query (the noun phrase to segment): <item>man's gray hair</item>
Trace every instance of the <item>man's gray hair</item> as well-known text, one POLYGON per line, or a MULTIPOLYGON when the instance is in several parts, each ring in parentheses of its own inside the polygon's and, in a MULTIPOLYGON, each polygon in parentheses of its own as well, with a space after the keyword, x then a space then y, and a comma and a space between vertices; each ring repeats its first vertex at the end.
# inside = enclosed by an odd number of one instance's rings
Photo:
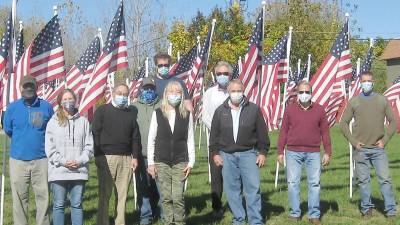
POLYGON ((118 87, 122 86, 126 88, 128 91, 129 93, 129 89, 128 85, 127 85, 124 83, 119 83, 117 84, 112 88, 113 92, 114 93, 118 87))
POLYGON ((216 64, 215 69, 215 73, 217 73, 217 71, 220 67, 224 67, 228 68, 230 74, 234 73, 233 72, 233 68, 232 67, 228 62, 224 61, 220 61, 216 64))
POLYGON ((308 81, 304 80, 303 80, 299 82, 297 86, 297 90, 298 90, 300 86, 307 86, 311 89, 309 90, 312 91, 312 86, 308 81))

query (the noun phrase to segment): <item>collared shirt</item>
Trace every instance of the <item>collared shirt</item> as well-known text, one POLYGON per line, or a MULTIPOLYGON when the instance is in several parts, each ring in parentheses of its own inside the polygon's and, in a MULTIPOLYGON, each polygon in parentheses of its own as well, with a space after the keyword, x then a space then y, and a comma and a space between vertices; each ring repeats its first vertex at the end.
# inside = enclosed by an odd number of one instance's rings
POLYGON ((202 120, 208 129, 211 129, 211 124, 215 110, 229 97, 229 93, 225 90, 220 89, 217 84, 216 86, 212 87, 211 87, 204 93, 203 100, 203 109, 202 120))
POLYGON ((242 108, 242 102, 237 110, 232 108, 232 104, 229 100, 229 105, 231 108, 232 122, 234 123, 232 124, 233 130, 233 136, 235 143, 237 142, 237 138, 239 129, 240 120, 240 116, 242 108))

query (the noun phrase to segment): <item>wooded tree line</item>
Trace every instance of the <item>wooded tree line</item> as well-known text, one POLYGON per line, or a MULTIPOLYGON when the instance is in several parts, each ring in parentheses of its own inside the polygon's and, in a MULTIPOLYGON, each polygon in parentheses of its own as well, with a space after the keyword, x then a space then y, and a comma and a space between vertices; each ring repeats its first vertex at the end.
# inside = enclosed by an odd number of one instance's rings
MULTIPOLYGON (((244 56, 248 47, 248 40, 253 29, 255 18, 261 10, 261 6, 248 16, 246 12, 242 10, 238 3, 226 8, 216 7, 207 15, 200 11, 188 22, 176 20, 168 27, 164 9, 161 3, 158 17, 155 19, 152 4, 160 4, 158 0, 145 0, 143 1, 125 1, 125 13, 130 69, 120 73, 116 77, 119 81, 133 75, 143 63, 147 55, 151 57, 158 51, 167 51, 168 41, 173 44, 172 55, 176 61, 178 51, 182 55, 195 45, 198 36, 203 40, 212 19, 217 19, 210 56, 208 71, 211 71, 217 61, 224 60, 234 64, 240 56, 244 56)), ((307 59, 308 54, 312 54, 311 75, 315 72, 329 51, 338 32, 344 20, 344 10, 340 11, 334 1, 323 0, 319 1, 291 0, 288 5, 285 1, 275 1, 267 4, 264 43, 264 53, 267 53, 280 37, 288 31, 289 25, 294 27, 292 40, 291 55, 291 63, 293 70, 299 58, 305 63, 307 59)), ((83 16, 84 12, 77 3, 71 0, 62 0, 59 6, 60 19, 62 28, 67 70, 73 65, 97 33, 97 27, 92 24, 83 16)), ((384 63, 378 59, 387 43, 381 38, 377 38, 375 42, 373 70, 376 76, 376 89, 379 93, 386 89, 386 68, 384 63)), ((361 29, 354 18, 351 18, 351 48, 354 67, 358 57, 364 58, 369 45, 369 40, 359 40, 357 34, 361 29)), ((32 15, 24 23, 25 44, 28 45, 49 19, 36 15, 32 15)), ((107 28, 110 24, 112 15, 104 15, 104 18, 99 18, 103 32, 103 37, 108 32, 107 28)), ((0 11, 0 20, 2 25, 11 9, 2 7, 0 11)), ((345 10, 351 13, 357 9, 357 5, 346 5, 345 10)), ((0 25, 0 34, 4 33, 4 26, 0 25)), ((210 79, 208 72, 205 79, 210 79)))

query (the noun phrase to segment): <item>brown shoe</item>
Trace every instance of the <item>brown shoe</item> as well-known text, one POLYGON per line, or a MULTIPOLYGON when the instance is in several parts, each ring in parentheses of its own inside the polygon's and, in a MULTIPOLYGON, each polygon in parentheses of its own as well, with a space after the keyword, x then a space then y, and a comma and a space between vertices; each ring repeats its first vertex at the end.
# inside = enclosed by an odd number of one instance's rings
POLYGON ((309 221, 311 224, 317 225, 321 225, 321 222, 319 218, 310 218, 309 221))
POLYGON ((300 217, 297 217, 289 216, 288 219, 294 222, 299 222, 301 220, 300 217))
POLYGON ((372 210, 373 212, 372 207, 371 209, 367 209, 369 210, 362 214, 363 219, 364 218, 368 218, 372 217, 372 210))

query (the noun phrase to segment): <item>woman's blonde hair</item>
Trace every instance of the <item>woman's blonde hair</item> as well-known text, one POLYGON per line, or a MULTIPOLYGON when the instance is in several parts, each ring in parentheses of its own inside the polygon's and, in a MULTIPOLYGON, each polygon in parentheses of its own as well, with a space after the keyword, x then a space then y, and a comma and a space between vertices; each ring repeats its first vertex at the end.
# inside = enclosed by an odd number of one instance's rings
POLYGON ((57 100, 58 108, 56 112, 57 117, 59 125, 63 127, 67 125, 68 118, 65 114, 63 110, 62 103, 62 99, 64 94, 67 93, 71 93, 75 101, 77 100, 76 95, 73 91, 74 90, 69 89, 65 89, 57 96, 57 100))
POLYGON ((188 114, 188 112, 184 104, 184 93, 182 85, 178 82, 176 81, 172 81, 168 83, 164 90, 163 97, 160 108, 161 108, 163 114, 167 119, 169 115, 167 108, 169 105, 167 94, 167 92, 171 91, 172 90, 176 90, 176 89, 181 91, 181 99, 182 99, 178 107, 180 115, 185 119, 188 114))

